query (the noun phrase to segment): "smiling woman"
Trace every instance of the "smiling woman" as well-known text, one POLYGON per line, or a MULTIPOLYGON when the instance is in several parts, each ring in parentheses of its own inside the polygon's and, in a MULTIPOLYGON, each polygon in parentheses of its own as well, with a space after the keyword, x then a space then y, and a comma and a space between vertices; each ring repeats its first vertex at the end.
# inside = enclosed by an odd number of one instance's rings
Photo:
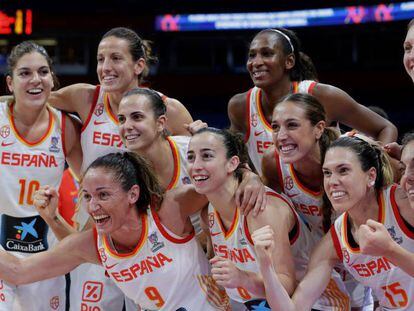
MULTIPOLYGON (((7 86, 13 94, 13 102, 0 102, 0 127, 1 131, 0 162, 1 179, 0 196, 1 207, 0 242, 2 248, 17 257, 24 258, 46 250, 55 244, 56 238, 38 212, 33 204, 33 194, 42 185, 48 184, 57 187, 62 177, 65 161, 69 163, 74 171, 79 172, 82 160, 79 141, 80 125, 70 117, 48 106, 47 101, 54 85, 51 60, 43 47, 31 42, 25 41, 14 47, 8 59, 7 86)), ((5 298, 0 300, 0 310, 12 310, 14 302, 25 310, 33 309, 42 310, 49 309, 52 302, 57 310, 65 310, 65 280, 62 275, 52 279, 19 287, 3 283, 2 294, 5 298)), ((59 232, 61 223, 57 220, 47 219, 48 223, 59 232)))
POLYGON ((274 108, 284 96, 297 92, 312 94, 322 105, 326 111, 327 125, 337 121, 358 130, 386 143, 393 141, 397 138, 397 130, 394 125, 358 103, 344 91, 333 86, 316 82, 316 74, 308 56, 302 53, 299 40, 293 32, 286 29, 264 29, 255 36, 250 44, 247 63, 247 69, 255 86, 247 92, 237 94, 230 99, 228 106, 228 114, 231 124, 231 130, 244 133, 246 143, 249 147, 249 157, 261 176, 261 164, 264 151, 272 145, 270 122, 274 108))
MULTIPOLYGON (((164 193, 146 161, 133 153, 126 152, 106 155, 95 160, 86 171, 81 186, 81 192, 83 203, 94 220, 96 228, 71 235, 61 241, 52 249, 22 260, 0 251, 0 278, 13 284, 23 284, 48 278, 68 272, 80 264, 85 262, 101 264, 115 284, 130 298, 146 310, 176 309, 183 308, 190 310, 228 310, 229 299, 217 286, 209 275, 208 262, 196 239, 189 216, 206 205, 207 201, 205 197, 196 193, 192 186, 186 186, 164 193)), ((56 190, 49 188, 41 188, 35 195, 35 204, 42 209, 58 203, 56 190)))
POLYGON ((398 310, 412 310, 414 301, 410 298, 414 287, 412 260, 414 249, 414 218, 408 199, 402 188, 392 184, 391 168, 386 156, 378 146, 356 137, 341 137, 330 145, 325 157, 323 167, 325 191, 331 201, 334 210, 343 214, 337 218, 329 233, 325 235, 312 254, 306 275, 291 298, 287 294, 276 277, 272 267, 268 263, 269 252, 273 249, 274 243, 268 237, 272 230, 263 228, 252 234, 259 257, 261 272, 265 280, 266 291, 272 310, 310 310, 313 303, 328 284, 331 271, 337 263, 341 262, 347 271, 359 282, 371 288, 379 302, 380 308, 398 310), (388 237, 385 244, 376 243, 375 239, 384 241, 383 236, 388 237))

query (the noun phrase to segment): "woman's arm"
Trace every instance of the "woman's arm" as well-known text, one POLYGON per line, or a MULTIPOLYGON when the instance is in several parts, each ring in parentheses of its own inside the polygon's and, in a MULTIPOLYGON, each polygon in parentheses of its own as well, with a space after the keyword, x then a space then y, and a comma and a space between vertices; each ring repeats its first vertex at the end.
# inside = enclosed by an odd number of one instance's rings
POLYGON ((275 148, 276 147, 272 146, 265 151, 262 161, 262 168, 263 176, 262 176, 264 184, 270 188, 278 192, 282 192, 282 185, 280 185, 279 177, 280 179, 279 173, 276 162, 275 153, 275 148))
POLYGON ((393 240, 388 231, 383 224, 370 219, 365 224, 360 226, 358 230, 359 245, 362 253, 365 254, 375 256, 383 256, 390 260, 394 264, 413 277, 414 277, 414 254, 400 246, 400 245, 393 240))
POLYGON ((185 125, 190 125, 193 121, 191 115, 185 106, 179 101, 175 99, 171 98, 166 98, 165 102, 167 110, 166 111, 167 122, 166 126, 169 131, 173 135, 177 136, 178 135, 188 136, 191 134, 188 130, 185 125))
POLYGON ((383 142, 384 144, 396 141, 398 133, 397 128, 392 123, 364 106, 357 103, 354 99, 341 89, 330 85, 318 83, 313 90, 313 95, 319 100, 326 110, 327 116, 330 121, 338 121, 365 134, 383 142))
POLYGON ((81 169, 83 158, 82 148, 80 142, 81 128, 82 126, 79 120, 72 116, 63 114, 65 119, 66 117, 65 140, 66 160, 74 173, 77 177, 81 176, 81 169))
POLYGON ((312 253, 306 274, 295 290, 292 298, 283 286, 275 270, 274 264, 271 259, 271 254, 274 248, 278 247, 275 242, 274 232, 269 226, 258 229, 254 232, 252 236, 255 246, 258 262, 266 291, 266 298, 272 310, 295 311, 311 310, 312 306, 328 285, 333 267, 338 262, 338 258, 334 248, 333 240, 330 234, 326 235, 315 248, 312 253))
POLYGON ((247 93, 243 93, 235 95, 231 98, 228 104, 228 115, 230 122, 230 130, 234 132, 238 132, 244 134, 246 133, 247 129, 247 108, 246 99, 247 93))
POLYGON ((50 278, 68 273, 80 264, 87 262, 99 264, 99 260, 92 231, 92 230, 71 235, 60 242, 53 248, 47 251, 38 253, 25 258, 18 258, 4 251, 0 251, 0 279, 13 284, 17 285, 30 283, 50 278))
POLYGON ((90 111, 91 106, 93 103, 94 96, 95 94, 96 86, 89 84, 82 83, 78 83, 64 87, 56 91, 52 92, 48 100, 48 102, 54 107, 62 110, 68 112, 76 112, 84 123, 86 120, 90 111))

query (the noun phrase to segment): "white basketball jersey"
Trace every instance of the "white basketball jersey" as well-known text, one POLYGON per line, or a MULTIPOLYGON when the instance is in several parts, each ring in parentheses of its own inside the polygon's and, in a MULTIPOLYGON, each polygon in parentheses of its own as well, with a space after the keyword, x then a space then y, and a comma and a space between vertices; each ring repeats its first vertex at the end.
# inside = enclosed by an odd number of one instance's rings
POLYGON ((111 278, 122 290, 125 294, 143 309, 156 310, 225 310, 229 302, 228 297, 218 289, 209 274, 209 265, 204 253, 195 238, 194 233, 184 238, 178 237, 162 225, 154 209, 149 209, 146 215, 141 216, 143 228, 140 240, 135 249, 129 254, 119 253, 113 248, 110 237, 97 235, 97 246, 102 264, 111 278))
POLYGON ((83 157, 82 172, 96 159, 109 153, 125 151, 125 147, 119 134, 117 117, 114 114, 111 109, 109 99, 109 95, 98 85, 96 88, 94 97, 88 117, 82 127, 81 136, 81 144, 83 152, 83 157))
MULTIPOLYGON (((359 246, 353 240, 349 225, 349 218, 348 213, 343 213, 335 222, 331 230, 332 237, 338 256, 342 261, 345 267, 354 277, 359 282, 371 288, 374 294, 383 310, 414 310, 414 279, 409 275, 389 261, 386 257, 371 256, 361 254, 359 246)), ((387 229, 391 237, 401 246, 410 252, 414 252, 414 229, 402 218, 395 200, 395 194, 396 184, 380 192, 378 201, 379 205, 379 213, 377 221, 383 224, 387 229)))
MULTIPOLYGON (((240 213, 239 209, 235 209, 233 221, 228 230, 225 230, 219 214, 210 203, 208 207, 208 225, 215 255, 229 259, 241 270, 257 273, 260 271, 256 261, 253 241, 252 241, 249 230, 246 217, 240 213)), ((296 225, 289 234, 292 250, 292 254, 295 261, 295 267, 298 279, 302 278, 305 272, 308 260, 310 249, 314 244, 310 234, 305 224, 301 221, 292 207, 290 207, 296 218, 296 225)), ((263 300, 255 296, 242 287, 234 289, 225 288, 231 299, 239 302, 246 303, 252 300, 257 300, 257 306, 261 305, 263 300)), ((292 205, 287 198, 269 189, 266 193, 267 196, 274 196, 280 198, 290 206, 292 205)))
POLYGON ((49 185, 58 190, 63 173, 65 162, 64 131, 65 127, 65 119, 62 113, 50 107, 47 108, 49 113, 49 125, 43 136, 37 142, 30 142, 20 135, 14 124, 13 109, 8 107, 6 103, 0 103, 0 170, 1 174, 0 185, 0 204, 1 208, 0 243, 6 251, 10 251, 17 255, 24 256, 47 250, 56 242, 55 237, 33 205, 33 193, 42 186, 49 185))
POLYGON ((313 233, 317 237, 318 241, 325 234, 322 225, 323 217, 322 213, 323 199, 323 191, 321 190, 317 192, 311 190, 301 183, 295 172, 292 164, 283 163, 282 157, 281 159, 276 151, 275 153, 275 159, 278 172, 279 180, 282 190, 292 201, 296 209, 309 225, 313 233))
MULTIPOLYGON (((266 149, 273 145, 272 134, 272 130, 271 126, 265 117, 262 108, 262 90, 257 87, 253 87, 247 94, 247 111, 248 125, 245 138, 246 145, 247 145, 250 158, 257 172, 262 176, 262 161, 263 155, 266 149)), ((292 85, 293 93, 307 93, 312 94, 313 89, 317 83, 315 81, 307 80, 299 82, 293 82, 292 85)))
POLYGON ((191 180, 188 173, 187 168, 187 153, 188 145, 190 138, 189 136, 168 136, 166 138, 169 143, 170 148, 173 155, 174 172, 173 177, 168 185, 166 190, 170 190, 185 184, 191 184, 191 180))

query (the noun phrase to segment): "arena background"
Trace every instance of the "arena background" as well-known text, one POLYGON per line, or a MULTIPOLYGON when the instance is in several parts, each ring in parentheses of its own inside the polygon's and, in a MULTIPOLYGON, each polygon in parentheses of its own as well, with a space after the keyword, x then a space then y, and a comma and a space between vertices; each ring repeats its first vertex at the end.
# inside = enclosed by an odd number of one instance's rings
MULTIPOLYGON (((179 100, 185 104, 195 119, 203 119, 213 126, 224 127, 229 125, 226 112, 227 102, 232 95, 248 90, 252 84, 245 67, 247 47, 249 42, 258 30, 243 30, 195 32, 159 32, 155 30, 155 16, 162 14, 249 12, 261 12, 379 4, 379 1, 316 1, 278 0, 271 1, 255 0, 189 0, 159 1, 152 0, 84 1, 61 1, 0 1, 0 72, 5 72, 5 57, 13 45, 27 39, 37 40, 46 47, 55 61, 57 74, 62 86, 77 82, 98 83, 96 75, 96 50, 101 36, 112 27, 121 26, 130 27, 139 33, 141 37, 154 41, 154 49, 159 58, 159 63, 152 67, 150 79, 151 87, 179 100), (9 18, 15 18, 19 9, 25 18, 26 10, 31 10, 31 34, 17 34, 9 18), (10 34, 3 33, 8 29, 12 30, 10 34)), ((301 40, 303 49, 312 59, 318 71, 320 81, 340 87, 364 105, 376 105, 385 109, 401 134, 412 128, 414 88, 402 65, 403 50, 402 46, 408 20, 381 23, 353 24, 335 26, 301 27, 293 29, 301 40)), ((3 77, 0 87, 2 93, 7 93, 3 77)))

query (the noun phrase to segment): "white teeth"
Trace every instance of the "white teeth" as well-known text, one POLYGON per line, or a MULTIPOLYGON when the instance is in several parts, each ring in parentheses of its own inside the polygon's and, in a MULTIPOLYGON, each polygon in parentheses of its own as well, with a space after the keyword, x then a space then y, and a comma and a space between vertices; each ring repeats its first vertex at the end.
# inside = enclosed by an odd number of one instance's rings
POLYGON ((208 177, 206 176, 196 176, 192 178, 196 181, 203 181, 208 179, 208 177))
POLYGON ((256 77, 258 77, 266 73, 268 71, 255 71, 254 73, 253 71, 253 76, 256 77))
POLYGON ((343 191, 334 191, 333 193, 332 191, 332 196, 333 198, 337 198, 345 195, 345 192, 343 191))
POLYGON ((102 79, 105 81, 110 81, 116 78, 116 77, 112 75, 110 76, 106 76, 102 79))
POLYGON ((408 194, 410 195, 414 195, 414 189, 410 189, 409 191, 408 189, 408 194))
POLYGON ((128 134, 130 135, 126 135, 125 138, 127 140, 132 140, 137 138, 140 137, 140 134, 128 134))
POLYGON ((33 94, 38 94, 42 92, 42 89, 38 88, 36 88, 28 90, 28 93, 33 94))
POLYGON ((294 149, 295 149, 295 145, 288 145, 284 146, 281 146, 280 149, 282 152, 288 152, 294 149))
POLYGON ((93 217, 95 221, 99 222, 103 220, 104 219, 106 219, 110 217, 106 215, 94 215, 93 217))

